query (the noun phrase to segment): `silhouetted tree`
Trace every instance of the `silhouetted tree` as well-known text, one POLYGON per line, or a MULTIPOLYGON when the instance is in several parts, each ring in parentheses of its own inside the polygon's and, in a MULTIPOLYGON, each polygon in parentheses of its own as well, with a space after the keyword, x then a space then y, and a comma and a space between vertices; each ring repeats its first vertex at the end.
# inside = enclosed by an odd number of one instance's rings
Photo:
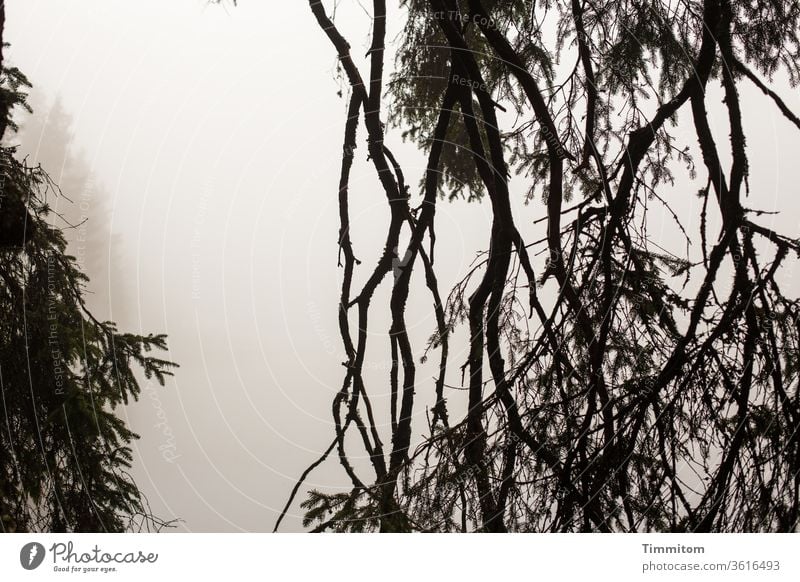
POLYGON ((390 84, 385 87, 386 4, 373 1, 369 73, 363 74, 320 0, 309 0, 311 11, 331 42, 350 87, 339 193, 342 281, 339 320, 346 360, 343 386, 332 402, 336 436, 318 464, 334 449, 353 486, 349 491, 332 495, 312 490, 304 503, 307 524, 317 531, 796 531, 800 514, 799 299, 781 286, 780 272, 800 255, 796 233, 780 234, 760 221, 759 192, 749 192, 749 158, 740 93, 742 84, 755 85, 798 130, 800 119, 768 84, 775 74, 800 81, 800 3, 788 1, 514 0, 404 0, 405 23, 390 84), (488 198, 493 219, 486 236, 489 250, 442 302, 434 270, 434 217, 440 197, 488 198), (365 128, 369 155, 391 213, 383 254, 361 290, 351 288, 358 263, 350 236, 349 180, 358 127, 365 128), (432 386, 436 399, 423 440, 411 448, 417 364, 404 321, 410 278, 422 268, 438 322, 429 348, 440 351, 439 375, 432 386), (378 287, 399 263, 392 280, 390 345, 391 445, 381 441, 382 412, 372 407, 363 374, 371 302, 378 287), (469 397, 465 413, 455 414, 444 395, 449 339, 462 321, 469 327, 469 356, 461 371, 469 397), (413 195, 385 140, 385 120, 429 152, 420 195, 413 195), (527 179, 529 201, 542 200, 546 238, 528 243, 532 225, 516 222, 508 188, 512 173, 527 179), (647 228, 652 206, 662 204, 687 247, 654 240, 647 228), (720 84, 730 139, 719 141, 710 127, 708 89, 720 84), (680 211, 681 201, 665 199, 676 179, 691 182, 700 213, 680 211), (344 443, 352 431, 372 464, 371 476, 356 469, 344 443), (678 130, 690 130, 695 143, 680 144, 678 130), (398 250, 403 230, 409 234, 407 248, 398 250))
MULTIPOLYGON (((128 471, 133 460, 130 442, 137 438, 118 414, 117 408, 140 394, 137 369, 163 383, 174 364, 148 354, 154 349, 165 350, 165 335, 143 336, 119 332, 113 322, 99 322, 85 306, 85 290, 88 279, 67 251, 64 233, 55 225, 50 203, 60 192, 41 166, 31 166, 18 158, 14 147, 0 147, 0 308, 4 314, 0 322, 0 419, 0 524, 3 531, 109 531, 158 529, 165 524, 153 515, 128 471)), ((7 66, 2 57, 2 33, 5 20, 4 3, 0 3, 0 140, 8 128, 14 129, 12 108, 26 106, 27 80, 18 70, 7 66)))
POLYGON ((77 258, 79 268, 93 281, 85 300, 91 311, 99 317, 125 320, 126 311, 125 271, 119 253, 118 235, 111 232, 111 212, 109 206, 109 194, 93 174, 84 152, 79 148, 74 138, 73 118, 65 109, 60 97, 48 103, 43 94, 31 89, 28 101, 37 115, 22 117, 18 131, 10 140, 17 144, 17 156, 25 158, 29 165, 41 165, 58 185, 61 195, 52 201, 51 223, 61 229, 66 240, 68 253, 77 258))

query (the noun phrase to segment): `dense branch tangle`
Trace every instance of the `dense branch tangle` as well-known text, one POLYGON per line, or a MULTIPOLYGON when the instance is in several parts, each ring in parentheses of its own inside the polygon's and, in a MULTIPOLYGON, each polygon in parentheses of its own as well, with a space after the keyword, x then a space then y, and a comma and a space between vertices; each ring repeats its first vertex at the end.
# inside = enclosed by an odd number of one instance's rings
MULTIPOLYGON (((679 1, 570 1, 405 0, 406 22, 388 92, 394 106, 389 121, 429 151, 419 210, 414 212, 401 169, 385 145, 382 116, 386 3, 374 1, 368 81, 364 81, 343 38, 319 1, 310 1, 311 9, 335 48, 351 88, 339 190, 341 263, 344 270, 339 321, 347 359, 344 383, 333 404, 338 458, 352 481, 352 491, 332 496, 312 491, 304 506, 318 530, 538 531, 795 531, 800 513, 800 397, 798 393, 798 300, 780 287, 780 270, 800 254, 800 242, 759 222, 761 213, 746 208, 749 162, 740 92, 745 83, 764 93, 789 123, 800 125, 782 97, 766 85, 773 74, 798 79, 798 4, 772 0, 751 8, 729 0, 679 1), (494 220, 485 236, 489 251, 442 304, 433 268, 434 220, 439 191, 488 198, 494 220), (351 287, 357 262, 350 238, 348 186, 357 129, 363 117, 373 164, 392 214, 384 250, 365 286, 356 294, 351 287), (379 436, 380 411, 372 408, 362 374, 371 298, 399 260, 391 295, 391 446, 387 451, 379 436), (421 263, 436 312, 440 373, 433 387, 419 383, 404 314, 415 264, 421 263), (469 357, 463 368, 469 401, 464 411, 447 410, 445 394, 449 339, 461 320, 469 322, 469 357), (527 244, 535 225, 517 223, 508 179, 512 171, 526 178, 530 198, 543 197, 546 238, 527 244), (647 235, 648 208, 663 203, 687 241, 685 253, 647 235), (435 389, 436 401, 424 439, 411 449, 415 389, 435 389), (731 139, 721 141, 710 129, 708 109, 714 84, 722 91, 731 139), (356 430, 375 475, 359 477, 344 446, 347 430, 356 430), (669 129, 674 122, 692 128, 697 140, 680 149, 669 129), (682 225, 693 199, 703 206, 698 220, 682 225), (696 181, 699 198, 672 185, 696 181), (548 256, 537 280, 533 259, 543 252, 548 256), (404 227, 411 233, 404 255, 397 250, 404 227), (351 327, 351 310, 358 321, 357 333, 351 327)), ((748 204, 767 203, 755 192, 748 204)))

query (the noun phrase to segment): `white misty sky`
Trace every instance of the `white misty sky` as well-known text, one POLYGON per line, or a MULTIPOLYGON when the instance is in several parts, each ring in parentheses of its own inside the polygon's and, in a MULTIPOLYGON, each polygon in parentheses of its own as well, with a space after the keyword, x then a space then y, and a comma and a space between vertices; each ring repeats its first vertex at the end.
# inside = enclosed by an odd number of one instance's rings
MULTIPOLYGON (((334 51, 303 1, 240 2, 238 8, 210 6, 203 0, 12 0, 7 2, 8 57, 50 101, 58 97, 73 121, 75 151, 80 149, 109 200, 88 202, 109 212, 92 218, 110 224, 122 279, 111 285, 125 288, 125 303, 109 314, 129 331, 169 333, 170 358, 182 366, 165 388, 144 384, 140 402, 125 411, 132 426, 143 437, 136 445, 136 476, 158 516, 184 519, 179 528, 191 531, 269 531, 297 476, 331 441, 330 401, 341 381, 343 357, 335 318, 338 295, 336 194, 346 101, 336 95, 334 51)), ((798 137, 759 93, 744 93, 755 199, 763 210, 789 210, 773 224, 787 234, 798 233, 798 137)), ((437 212, 439 275, 444 294, 487 242, 488 205, 443 202, 437 212)), ((353 235, 358 257, 371 269, 384 239, 385 201, 362 146, 353 181, 353 235)), ((375 311, 372 328, 376 347, 366 355, 375 407, 387 411, 388 340, 381 342, 389 322, 375 311)), ((336 20, 360 57, 366 52, 369 18, 354 0, 342 1, 336 20)), ((426 158, 393 132, 387 137, 413 187, 421 176, 426 158)), ((410 305, 409 320, 419 349, 435 326, 427 296, 420 293, 410 305)), ((333 459, 311 475, 309 486, 346 488, 349 481, 333 459)), ((540 201, 524 208, 518 200, 526 237, 531 242, 543 236, 543 225, 531 227, 529 218, 543 214, 540 201)), ((669 199, 689 213, 697 201, 691 188, 681 179, 669 199)), ((650 230, 668 246, 675 240, 667 216, 655 212, 650 230)), ((433 370, 422 367, 418 392, 421 404, 431 400, 433 370)), ((460 384, 457 369, 467 357, 455 345, 448 384, 460 384)), ((789 105, 800 110, 800 95, 780 84, 789 105)), ((300 530, 296 503, 283 529, 300 530)), ((414 434, 423 431, 425 407, 418 407, 414 434)), ((399 28, 398 13, 390 16, 390 39, 399 28)), ((717 123, 719 143, 727 137, 723 119, 717 123)))

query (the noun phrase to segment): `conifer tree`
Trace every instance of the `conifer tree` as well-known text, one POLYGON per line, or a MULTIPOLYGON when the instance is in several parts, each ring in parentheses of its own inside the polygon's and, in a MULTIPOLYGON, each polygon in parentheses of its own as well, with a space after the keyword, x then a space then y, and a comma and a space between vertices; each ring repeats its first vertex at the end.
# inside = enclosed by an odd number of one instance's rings
MULTIPOLYGON (((89 280, 69 253, 65 237, 54 218, 51 205, 54 198, 63 194, 41 166, 30 166, 18 157, 14 147, 0 147, 0 313, 0 448, 0 531, 81 532, 152 531, 167 525, 151 513, 147 501, 129 473, 133 460, 131 444, 138 436, 130 430, 120 415, 121 407, 140 394, 139 371, 162 384, 175 365, 152 354, 167 348, 165 335, 140 335, 120 332, 113 322, 96 320, 84 302, 89 280)), ((16 129, 14 114, 28 111, 25 92, 31 85, 22 73, 2 60, 2 33, 5 23, 5 5, 0 2, 0 137, 16 129)))

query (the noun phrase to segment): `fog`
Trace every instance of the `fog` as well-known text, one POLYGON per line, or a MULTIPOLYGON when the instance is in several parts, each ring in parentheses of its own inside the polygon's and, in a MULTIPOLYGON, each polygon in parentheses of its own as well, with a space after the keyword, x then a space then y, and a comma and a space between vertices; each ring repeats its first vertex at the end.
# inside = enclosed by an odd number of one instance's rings
MULTIPOLYGON (((169 359, 181 365, 165 388, 144 381, 140 401, 122 412, 141 439, 135 445, 135 476, 156 514, 165 519, 180 518, 180 531, 269 531, 297 478, 334 437, 329 404, 341 381, 343 356, 336 319, 340 272, 337 268, 337 187, 346 100, 338 95, 335 53, 304 2, 240 2, 238 7, 209 6, 204 0, 17 0, 7 3, 8 60, 23 71, 35 86, 34 113, 15 140, 65 188, 57 207, 69 219, 89 219, 68 236, 91 277, 92 306, 101 318, 115 320, 124 331, 169 334, 169 359)), ((744 93, 745 109, 760 123, 746 127, 753 160, 751 184, 762 210, 788 210, 779 217, 765 216, 762 222, 788 234, 797 233, 800 138, 759 93, 744 93)), ((488 241, 489 205, 442 202, 437 212, 439 282, 444 295, 488 241)), ((361 146, 352 180, 353 236, 357 256, 369 267, 382 249, 387 204, 361 146)), ((366 52, 370 19, 355 1, 340 4, 336 20, 360 57, 366 52)), ((388 410, 388 342, 375 341, 384 351, 367 352, 367 378, 375 378, 373 405, 388 410)), ((412 293, 408 320, 418 349, 434 330, 434 317, 425 293, 412 293)), ((414 187, 424 171, 425 154, 402 142, 399 131, 390 131, 387 138, 414 187)), ((307 487, 346 490, 350 481, 332 458, 308 478, 307 487)), ((545 225, 530 226, 531 218, 543 216, 540 200, 525 207, 519 195, 516 202, 528 241, 543 237, 545 225)), ((650 230, 668 246, 676 233, 667 213, 654 209, 650 230)), ((679 208, 690 215, 698 199, 684 178, 672 189, 679 208)), ((433 369, 422 366, 418 391, 422 403, 432 401, 433 369)), ((462 341, 454 346, 450 384, 460 384, 457 369, 466 359, 462 341)), ((301 530, 300 510, 295 502, 282 530, 301 530)), ((375 316, 370 329, 376 337, 385 336, 389 321, 375 316)), ((790 108, 800 108, 799 93, 787 89, 783 93, 790 108)), ((413 434, 424 430, 424 406, 419 406, 413 434)), ((724 120, 715 120, 718 141, 727 138, 724 120)), ((399 14, 392 15, 389 39, 399 30, 399 14)))

